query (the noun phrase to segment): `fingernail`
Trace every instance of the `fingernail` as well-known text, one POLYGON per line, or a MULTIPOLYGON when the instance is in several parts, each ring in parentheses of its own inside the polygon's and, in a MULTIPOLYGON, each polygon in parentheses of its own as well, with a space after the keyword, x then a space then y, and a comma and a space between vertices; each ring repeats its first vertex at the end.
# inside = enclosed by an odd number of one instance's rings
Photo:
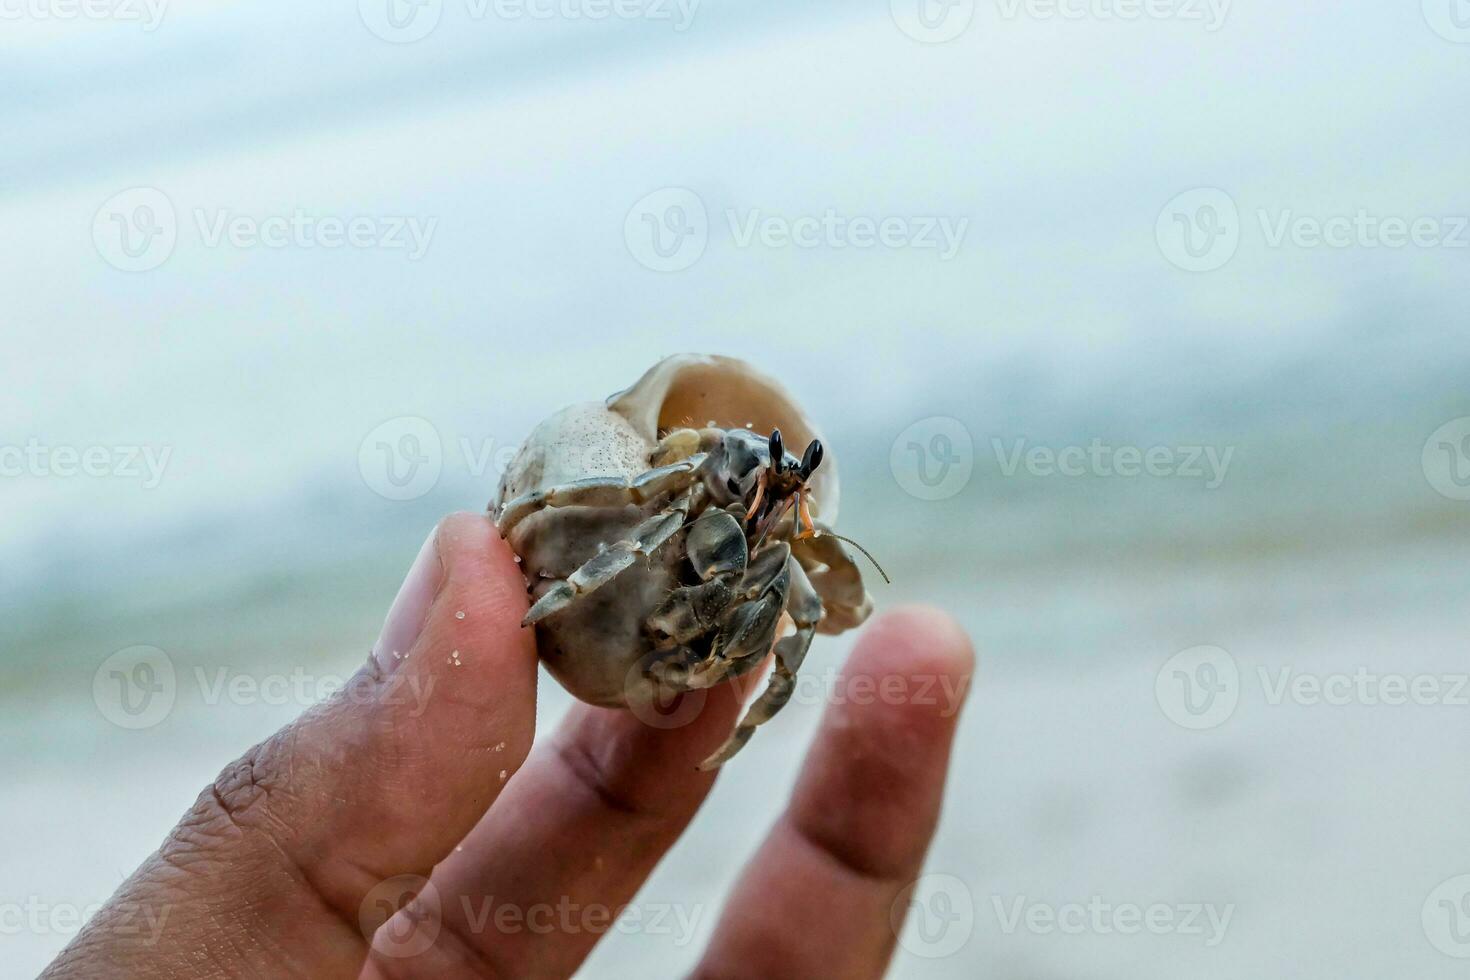
POLYGON ((430 606, 440 586, 443 574, 436 543, 437 528, 428 535, 393 602, 373 650, 374 659, 382 673, 391 673, 408 655, 423 627, 430 606))

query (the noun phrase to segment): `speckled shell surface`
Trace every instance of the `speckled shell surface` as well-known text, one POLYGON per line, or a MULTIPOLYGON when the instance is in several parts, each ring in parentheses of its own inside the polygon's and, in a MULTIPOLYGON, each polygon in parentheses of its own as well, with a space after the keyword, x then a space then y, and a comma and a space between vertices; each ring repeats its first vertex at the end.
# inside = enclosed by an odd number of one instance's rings
MULTIPOLYGON (((821 435, 781 385, 738 359, 704 355, 680 355, 660 361, 633 385, 602 402, 578 403, 553 414, 534 429, 503 474, 495 506, 539 490, 599 476, 630 480, 649 469, 661 435, 672 429, 713 425, 725 428, 751 427, 764 433, 779 426, 791 445, 801 445, 821 435)), ((683 548, 673 541, 646 562, 641 561, 564 612, 536 626, 538 651, 549 671, 574 695, 590 703, 610 706, 648 703, 659 693, 640 668, 654 652, 643 626, 648 613, 679 583, 678 566, 683 560, 683 548)), ((513 527, 508 540, 520 560, 534 599, 544 593, 555 579, 564 579, 607 544, 624 536, 657 509, 657 502, 644 506, 544 508, 513 527)), ((811 484, 812 511, 825 521, 835 520, 838 496, 837 468, 830 454, 811 484)))

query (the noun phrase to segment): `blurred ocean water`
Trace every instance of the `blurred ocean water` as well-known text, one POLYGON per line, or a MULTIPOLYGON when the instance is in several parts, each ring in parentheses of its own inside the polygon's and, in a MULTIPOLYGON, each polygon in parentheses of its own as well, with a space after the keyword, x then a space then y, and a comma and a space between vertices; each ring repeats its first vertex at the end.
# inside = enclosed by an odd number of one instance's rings
MULTIPOLYGON (((963 618, 983 657, 930 870, 960 880, 973 904, 969 939, 947 957, 906 941, 897 976, 1455 976, 1458 964, 1425 939, 1420 910, 1438 883, 1466 871, 1465 707, 1271 703, 1278 671, 1436 677, 1465 671, 1468 503, 1438 491, 1425 441, 1470 410, 1465 248, 1272 245, 1275 221, 1348 215, 1449 218, 1470 213, 1463 173, 1470 133, 1452 121, 1470 86, 1470 49, 1436 34, 1417 7, 1233 6, 1224 25, 1010 17, 982 3, 968 34, 946 45, 916 44, 882 4, 704 2, 682 31, 665 21, 498 20, 446 3, 438 29, 411 45, 384 42, 353 3, 170 5, 154 31, 118 23, 6 22, 0 30, 0 329, 0 445, 167 451, 162 478, 18 473, 0 478, 0 724, 7 746, 0 829, 29 845, 0 850, 0 904, 100 902, 155 845, 218 767, 301 711, 306 699, 210 699, 221 678, 346 677, 364 656, 407 562, 439 514, 486 504, 499 455, 555 407, 622 388, 662 354, 698 349, 743 355, 785 380, 826 424, 844 476, 843 524, 895 577, 878 602, 936 601, 963 618), (741 244, 744 222, 826 215, 969 219, 959 252, 741 244), (1007 929, 1015 903, 1060 906, 1092 901, 1233 906, 1225 938, 1007 929), (139 643, 166 650, 184 682, 169 717, 140 732, 113 726, 93 702, 94 675, 108 654, 139 643), (236 246, 210 228, 294 216, 432 221, 427 250, 236 246), (1189 732, 1161 711, 1155 681, 1171 655, 1204 644, 1228 650, 1240 670, 1240 707, 1217 729, 1189 732), (1155 225, 1182 190, 1223 188, 1240 213, 1240 245, 1227 265, 1199 274, 1172 265, 1155 225), (660 187, 690 190, 709 215, 705 254, 679 273, 651 272, 626 234, 630 209, 660 187), (96 241, 106 202, 137 187, 161 192, 176 216, 176 244, 157 269, 125 273, 96 241), (404 416, 426 420, 439 440, 439 479, 411 501, 384 498, 369 436, 404 416), (1092 447, 1215 451, 1218 475, 1066 475, 1025 457, 1092 447), (956 423, 968 437, 969 482, 941 500, 912 493, 933 432, 956 423)), ((724 776, 698 824, 644 890, 647 900, 692 903, 710 927, 723 892, 779 807, 846 641, 819 643, 807 669, 818 682, 724 776)), ((701 943, 614 935, 587 965, 587 976, 661 975, 692 963, 701 943)), ((64 928, 7 935, 15 975, 34 973, 69 937, 64 928)), ((567 697, 546 679, 541 725, 553 724, 567 697)))

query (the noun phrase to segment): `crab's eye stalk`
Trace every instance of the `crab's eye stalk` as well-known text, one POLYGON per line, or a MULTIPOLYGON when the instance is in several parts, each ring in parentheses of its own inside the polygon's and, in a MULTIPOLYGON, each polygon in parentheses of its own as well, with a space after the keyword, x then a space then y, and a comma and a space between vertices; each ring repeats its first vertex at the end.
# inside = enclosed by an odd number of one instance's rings
POLYGON ((820 464, 823 458, 824 452, 823 447, 819 440, 814 439, 805 450, 799 469, 799 474, 803 482, 807 480, 820 464))
POLYGON ((772 430, 768 445, 772 469, 778 474, 783 472, 785 456, 783 439, 780 430, 777 428, 772 430))

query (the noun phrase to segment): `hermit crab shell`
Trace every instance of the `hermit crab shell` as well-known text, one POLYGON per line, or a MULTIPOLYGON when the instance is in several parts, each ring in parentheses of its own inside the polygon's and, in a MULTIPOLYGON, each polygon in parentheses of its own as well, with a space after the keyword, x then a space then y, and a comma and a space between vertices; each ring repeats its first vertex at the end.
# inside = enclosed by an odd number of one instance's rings
MULTIPOLYGON (((679 428, 749 428, 765 434, 779 427, 790 445, 801 446, 821 437, 817 427, 781 384, 740 359, 722 356, 685 354, 662 359, 630 387, 602 401, 571 405, 536 426, 505 471, 492 510, 525 494, 597 476, 631 480, 650 469, 662 435, 679 428)), ((643 627, 648 612, 679 583, 677 565, 684 558, 677 547, 665 547, 646 562, 621 573, 613 582, 580 600, 575 615, 565 613, 537 625, 538 652, 552 675, 577 698, 594 704, 624 706, 651 702, 661 693, 641 668, 654 651, 643 627)), ((597 554, 604 544, 630 532, 652 509, 629 504, 619 506, 550 508, 531 515, 511 529, 507 540, 520 559, 533 599, 597 554)), ((836 520, 839 493, 836 460, 830 450, 808 485, 812 515, 829 526, 836 520)))

